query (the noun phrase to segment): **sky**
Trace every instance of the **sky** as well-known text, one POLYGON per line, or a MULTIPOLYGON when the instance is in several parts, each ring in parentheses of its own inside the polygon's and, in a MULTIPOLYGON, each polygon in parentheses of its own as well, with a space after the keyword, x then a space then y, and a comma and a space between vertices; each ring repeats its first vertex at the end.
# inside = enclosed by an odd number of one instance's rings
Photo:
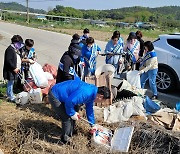
MULTIPOLYGON (((29 0, 29 6, 33 8, 48 10, 48 9, 53 8, 57 5, 67 6, 79 9, 97 9, 101 10, 106 9, 112 9, 125 7, 138 6, 151 7, 170 6, 180 6, 180 0, 29 0)), ((24 5, 26 5, 26 0, 0 0, 0 2, 12 2, 12 1, 20 3, 24 5)))

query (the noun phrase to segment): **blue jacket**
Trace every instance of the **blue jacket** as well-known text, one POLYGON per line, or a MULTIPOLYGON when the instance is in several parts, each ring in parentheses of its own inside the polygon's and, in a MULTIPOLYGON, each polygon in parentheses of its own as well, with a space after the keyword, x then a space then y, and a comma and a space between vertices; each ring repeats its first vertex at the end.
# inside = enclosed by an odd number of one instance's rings
POLYGON ((74 80, 70 80, 66 81, 56 84, 52 87, 51 91, 56 99, 57 99, 61 102, 64 103, 67 115, 72 116, 75 114, 74 106, 80 104, 85 104, 86 108, 86 114, 89 122, 95 124, 95 121, 93 108, 93 104, 96 97, 97 91, 97 87, 91 84, 85 83, 78 78, 74 80))

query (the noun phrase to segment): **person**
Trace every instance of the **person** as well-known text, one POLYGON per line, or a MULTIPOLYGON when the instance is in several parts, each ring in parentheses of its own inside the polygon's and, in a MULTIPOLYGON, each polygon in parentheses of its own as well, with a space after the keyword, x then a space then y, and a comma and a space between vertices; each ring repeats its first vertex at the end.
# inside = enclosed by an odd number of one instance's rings
POLYGON ((128 37, 127 39, 127 43, 125 47, 124 46, 124 51, 128 52, 127 53, 127 55, 126 59, 129 63, 130 64, 130 68, 133 70, 135 69, 135 65, 137 61, 139 58, 140 45, 139 41, 138 41, 135 33, 134 32, 130 32, 128 37))
POLYGON ((90 37, 86 39, 86 45, 82 47, 81 56, 81 62, 83 63, 84 69, 84 75, 85 77, 89 75, 90 75, 90 76, 95 74, 96 66, 96 60, 98 55, 101 50, 101 48, 96 44, 95 43, 94 39, 91 37, 90 37))
POLYGON ((68 49, 69 50, 65 52, 61 58, 59 63, 57 75, 56 79, 56 83, 59 83, 68 80, 73 80, 74 78, 74 73, 76 72, 79 76, 80 74, 80 69, 78 69, 78 65, 80 61, 81 51, 81 47, 79 45, 79 39, 78 34, 74 34, 69 47, 68 49))
POLYGON ((86 28, 83 30, 83 34, 80 38, 80 46, 83 47, 86 43, 86 39, 89 38, 89 34, 90 32, 88 28, 86 28))
POLYGON ((119 37, 118 44, 123 47, 124 47, 124 41, 122 37, 121 36, 120 32, 116 30, 116 31, 113 32, 113 36, 118 36, 119 37))
POLYGON ((13 91, 14 82, 17 76, 17 75, 21 68, 21 60, 19 50, 23 45, 23 40, 21 36, 19 35, 14 35, 11 39, 11 43, 5 51, 4 58, 3 76, 4 79, 7 80, 8 80, 7 85, 7 97, 8 101, 13 102, 17 101, 16 100, 13 91))
POLYGON ((20 52, 20 54, 22 62, 21 69, 21 73, 24 74, 25 80, 27 80, 28 79, 30 75, 29 74, 29 70, 30 64, 31 64, 35 63, 36 57, 37 59, 36 54, 34 48, 33 49, 34 41, 31 39, 26 39, 25 41, 25 45, 19 50, 20 52))
POLYGON ((149 83, 152 93, 153 91, 153 96, 150 98, 155 99, 159 98, 158 97, 156 83, 156 78, 158 70, 158 62, 156 52, 154 51, 154 47, 151 41, 148 41, 144 43, 144 55, 140 64, 140 69, 139 74, 141 74, 140 81, 141 79, 141 88, 144 88, 146 82, 149 78, 149 83))
POLYGON ((107 44, 105 50, 105 54, 109 54, 107 55, 106 56, 106 64, 111 64, 115 67, 116 71, 116 73, 118 73, 119 63, 120 65, 122 56, 120 55, 112 55, 115 54, 119 54, 123 53, 123 45, 118 43, 119 41, 119 35, 113 35, 111 39, 107 44))
MULTIPOLYGON (((140 49, 139 54, 139 58, 143 57, 144 49, 144 42, 142 38, 142 36, 143 36, 141 31, 138 30, 136 33, 137 39, 140 43, 140 49)), ((140 63, 137 61, 136 66, 136 70, 139 70, 140 63)))
POLYGON ((59 83, 54 85, 49 92, 48 97, 52 107, 59 119, 60 118, 62 122, 62 129, 61 140, 63 143, 67 143, 72 136, 75 129, 75 121, 79 119, 79 115, 77 107, 77 105, 80 105, 85 104, 87 118, 93 131, 93 127, 95 123, 95 121, 93 107, 94 100, 101 101, 104 97, 105 99, 110 98, 110 91, 108 88, 102 87, 97 88, 95 85, 86 83, 82 81, 78 78, 75 78, 75 80, 70 80, 59 83))

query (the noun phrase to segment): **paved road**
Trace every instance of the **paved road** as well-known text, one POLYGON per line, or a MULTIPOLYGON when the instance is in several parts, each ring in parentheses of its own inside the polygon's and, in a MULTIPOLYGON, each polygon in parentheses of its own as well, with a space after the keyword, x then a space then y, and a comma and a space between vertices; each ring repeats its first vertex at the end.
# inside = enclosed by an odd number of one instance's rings
MULTIPOLYGON (((64 51, 66 51, 70 42, 71 38, 71 36, 69 35, 52 32, 21 26, 15 24, 5 23, 0 21, 0 34, 3 35, 3 39, 0 42, 0 79, 2 79, 2 69, 4 56, 4 52, 7 47, 10 43, 10 39, 14 34, 18 34, 22 36, 24 38, 22 39, 30 38, 34 40, 35 40, 35 46, 36 52, 38 56, 38 62, 42 65, 45 63, 53 64, 57 66, 60 58, 64 51)), ((160 94, 159 99, 161 100, 170 106, 174 106, 176 102, 180 101, 180 91, 175 92, 169 95, 165 94, 160 94)), ((103 50, 107 42, 97 41, 96 42, 102 49, 103 50)), ((98 60, 98 66, 103 64, 105 62, 104 61, 103 57, 99 57, 98 60)), ((148 95, 152 95, 149 93, 148 91, 148 95)))

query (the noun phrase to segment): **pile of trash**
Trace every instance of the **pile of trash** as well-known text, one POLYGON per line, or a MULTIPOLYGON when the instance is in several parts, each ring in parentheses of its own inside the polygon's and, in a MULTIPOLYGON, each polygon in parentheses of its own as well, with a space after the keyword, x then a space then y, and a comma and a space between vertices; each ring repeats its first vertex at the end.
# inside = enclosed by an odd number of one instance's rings
MULTIPOLYGON (((177 110, 173 110, 160 105, 162 104, 158 100, 152 101, 149 97, 145 95, 147 89, 141 89, 140 82, 140 77, 137 71, 128 71, 125 75, 121 76, 114 75, 114 70, 112 65, 104 65, 97 69, 95 76, 86 77, 86 82, 93 84, 97 86, 105 86, 109 88, 112 94, 110 99, 99 102, 95 102, 94 110, 97 123, 98 122, 110 124, 126 122, 135 116, 135 119, 151 122, 158 124, 169 130, 180 132, 180 114, 177 110)), ((54 85, 56 81, 55 79, 57 74, 56 67, 46 64, 42 67, 37 63, 30 66, 30 71, 32 79, 28 81, 25 81, 24 88, 24 92, 19 93, 17 96, 18 103, 22 105, 29 103, 42 103, 42 96, 47 96, 49 89, 54 85)), ((128 127, 120 128, 118 127, 113 135, 112 134, 111 130, 105 128, 100 126, 101 125, 97 125, 97 130, 93 135, 94 141, 98 144, 103 145, 108 148, 123 152, 128 152, 131 140, 133 136, 134 127, 133 125, 128 127), (123 140, 124 142, 119 141, 123 140)))
POLYGON ((55 66, 48 64, 44 64, 43 68, 40 64, 38 64, 37 62, 31 65, 29 71, 30 69, 31 78, 30 78, 27 80, 25 80, 21 74, 18 74, 18 76, 21 80, 21 81, 24 85, 23 87, 24 91, 16 95, 16 103, 22 105, 24 105, 28 103, 42 103, 43 97, 47 96, 48 93, 50 89, 56 82, 57 71, 55 66))

